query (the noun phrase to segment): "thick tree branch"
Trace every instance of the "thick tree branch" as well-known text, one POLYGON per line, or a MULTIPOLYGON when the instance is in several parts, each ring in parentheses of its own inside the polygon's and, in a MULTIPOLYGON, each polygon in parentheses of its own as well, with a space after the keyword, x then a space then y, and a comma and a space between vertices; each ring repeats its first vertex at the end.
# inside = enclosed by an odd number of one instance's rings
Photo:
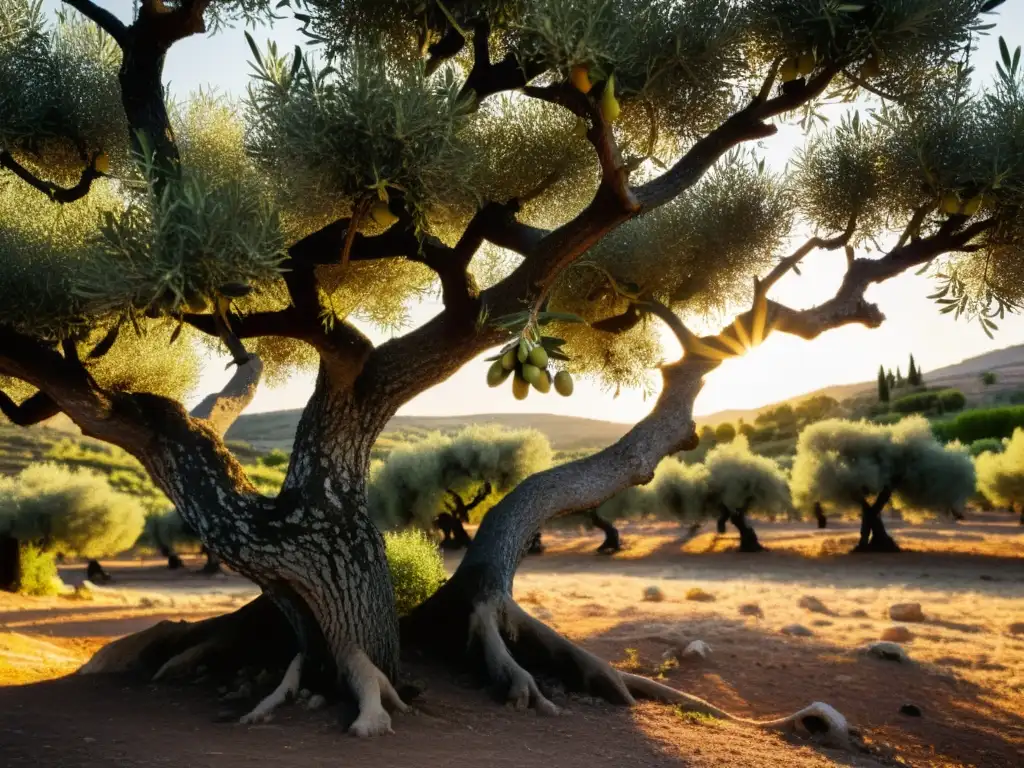
POLYGON ((72 187, 65 188, 48 181, 39 178, 20 163, 6 150, 0 150, 0 166, 9 170, 29 185, 46 195, 51 201, 62 204, 72 203, 81 199, 88 194, 94 181, 104 175, 95 169, 97 154, 83 170, 79 181, 72 187))
POLYGON ((562 106, 587 122, 587 137, 595 149, 602 172, 602 184, 612 191, 626 210, 636 213, 640 208, 640 203, 629 187, 629 169, 623 159, 611 127, 593 100, 569 83, 564 82, 541 87, 526 87, 522 90, 526 95, 562 106))
POLYGON ((40 391, 35 393, 20 403, 16 403, 4 392, 0 390, 0 412, 12 423, 18 426, 32 426, 55 416, 61 412, 59 407, 50 396, 40 391))
POLYGON ((94 22, 123 48, 128 30, 125 24, 110 12, 98 6, 90 0, 63 0, 63 2, 94 22))
POLYGON ((204 13, 212 0, 182 0, 175 8, 168 8, 162 0, 142 0, 137 21, 133 26, 133 30, 138 30, 163 51, 169 49, 175 42, 191 35, 205 33, 206 29, 204 13))
POLYGON ((730 149, 747 141, 766 138, 775 134, 777 129, 765 121, 798 108, 822 94, 838 72, 835 67, 827 67, 806 83, 799 82, 774 98, 765 98, 765 91, 753 99, 745 108, 728 119, 719 127, 693 145, 690 150, 665 173, 632 191, 646 210, 657 207, 676 197, 699 180, 707 170, 730 149))
POLYGON ((543 66, 536 62, 527 61, 521 62, 511 50, 499 63, 492 63, 490 53, 490 24, 484 19, 475 24, 473 39, 474 64, 469 75, 460 92, 460 97, 474 93, 477 100, 482 100, 497 93, 522 88, 531 80, 543 72, 543 66))
POLYGON ((209 422, 218 435, 223 437, 255 396, 263 370, 263 364, 257 355, 250 355, 248 361, 238 366, 236 372, 220 392, 210 394, 194 408, 190 415, 194 418, 204 419, 209 422))

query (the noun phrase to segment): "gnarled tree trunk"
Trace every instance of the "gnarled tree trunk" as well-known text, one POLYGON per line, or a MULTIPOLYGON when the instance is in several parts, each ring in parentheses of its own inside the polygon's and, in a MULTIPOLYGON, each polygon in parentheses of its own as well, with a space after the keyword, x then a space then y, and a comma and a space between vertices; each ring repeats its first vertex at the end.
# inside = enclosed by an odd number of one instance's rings
POLYGON ((736 527, 740 535, 740 544, 738 548, 738 552, 751 553, 764 551, 765 548, 760 543, 756 533, 753 528, 747 521, 746 515, 747 511, 746 505, 735 511, 730 510, 724 505, 722 505, 722 517, 728 516, 729 521, 736 527))
POLYGON ((856 553, 867 552, 899 552, 900 548, 887 532, 881 514, 892 497, 892 490, 886 486, 877 497, 874 502, 870 504, 865 500, 861 501, 862 510, 859 542, 852 551, 856 553))
POLYGON ((0 537, 0 590, 7 591, 13 591, 18 588, 20 581, 20 556, 18 539, 4 532, 0 537))
POLYGON ((828 520, 820 503, 815 501, 814 512, 818 529, 826 529, 828 520))

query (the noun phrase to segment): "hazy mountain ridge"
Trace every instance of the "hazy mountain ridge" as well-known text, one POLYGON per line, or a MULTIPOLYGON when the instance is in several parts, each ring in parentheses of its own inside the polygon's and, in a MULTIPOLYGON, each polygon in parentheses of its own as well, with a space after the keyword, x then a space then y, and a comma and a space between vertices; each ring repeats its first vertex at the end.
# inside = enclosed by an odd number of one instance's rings
MULTIPOLYGON (((511 428, 535 428, 547 434, 555 450, 571 450, 612 444, 633 426, 628 424, 552 414, 536 413, 532 414, 482 414, 463 416, 396 416, 389 423, 385 431, 432 430, 450 431, 475 423, 495 423, 511 428)), ((924 372, 926 385, 960 388, 972 403, 978 403, 1000 392, 1024 388, 1024 343, 980 355, 943 368, 924 372), (997 383, 986 388, 981 381, 981 374, 989 371, 997 375, 997 383)), ((301 411, 296 409, 243 415, 227 433, 227 439, 247 442, 257 449, 290 448, 301 411)), ((876 385, 873 380, 860 383, 830 386, 792 398, 785 402, 796 402, 817 395, 827 395, 838 400, 872 393, 876 385)), ((697 418, 700 424, 716 425, 726 421, 735 422, 740 418, 752 423, 758 413, 781 403, 775 403, 760 408, 727 410, 697 418)))

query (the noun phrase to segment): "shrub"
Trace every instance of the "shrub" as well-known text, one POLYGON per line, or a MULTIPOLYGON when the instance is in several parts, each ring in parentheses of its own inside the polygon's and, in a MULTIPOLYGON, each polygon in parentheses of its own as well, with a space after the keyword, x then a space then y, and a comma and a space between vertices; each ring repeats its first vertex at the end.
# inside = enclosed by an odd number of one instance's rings
POLYGON ((96 558, 117 554, 131 547, 142 532, 145 516, 142 506, 136 499, 114 490, 103 476, 86 469, 72 470, 53 464, 37 464, 24 469, 0 494, 0 526, 22 541, 35 543, 47 551, 96 558))
POLYGON ((20 578, 17 591, 24 594, 38 596, 47 596, 59 593, 62 582, 59 577, 54 553, 43 550, 32 544, 21 545, 19 552, 20 570, 20 578))
POLYGON ((411 529, 402 531, 384 533, 387 558, 394 588, 398 616, 406 615, 436 592, 447 578, 442 557, 437 545, 420 530, 411 529))
POLYGON ((717 510, 723 506, 733 512, 744 510, 754 513, 761 512, 772 516, 788 513, 791 509, 790 492, 786 475, 772 459, 752 453, 746 440, 741 437, 732 443, 717 447, 709 453, 705 463, 707 471, 705 508, 717 510))
POLYGON ((891 410, 901 414, 926 413, 937 410, 943 412, 958 411, 963 409, 966 403, 963 393, 955 389, 947 389, 943 390, 920 392, 902 397, 891 403, 891 410))
POLYGON ((267 455, 260 458, 259 463, 266 467, 277 468, 287 467, 290 460, 290 455, 284 451, 279 449, 272 449, 267 455))
POLYGON ((954 418, 935 423, 932 428, 937 437, 944 442, 958 440, 966 445, 985 438, 1010 438, 1016 428, 1024 428, 1024 406, 1009 406, 997 408, 971 410, 958 415, 954 418))
POLYGON ((1004 442, 996 438, 985 438, 972 442, 969 447, 969 452, 972 457, 976 457, 986 452, 997 453, 1002 453, 1004 449, 1004 442))
POLYGON ((714 433, 716 443, 729 443, 735 438, 737 433, 735 428, 731 423, 725 422, 716 427, 714 433))

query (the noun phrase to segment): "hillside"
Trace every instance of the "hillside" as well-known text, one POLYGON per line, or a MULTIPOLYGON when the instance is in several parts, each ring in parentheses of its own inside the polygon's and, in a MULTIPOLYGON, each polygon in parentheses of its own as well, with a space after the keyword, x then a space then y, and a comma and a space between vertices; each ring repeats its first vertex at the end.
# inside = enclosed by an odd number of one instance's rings
MULTIPOLYGON (((555 450, 567 451, 608 445, 623 435, 631 425, 604 421, 546 414, 483 414, 471 416, 436 417, 416 416, 397 416, 387 425, 386 432, 454 431, 472 423, 498 424, 511 428, 536 428, 548 436, 555 450)), ((962 390, 971 405, 982 405, 1010 392, 1024 389, 1024 343, 971 358, 956 364, 925 373, 926 383, 932 386, 954 387, 962 390), (998 375, 996 384, 985 388, 979 377, 988 370, 998 375)), ((228 431, 227 439, 245 442, 262 451, 278 448, 289 450, 300 413, 299 409, 245 415, 228 431)), ((827 395, 838 400, 873 393, 876 382, 867 382, 831 386, 794 398, 794 402, 816 395, 827 395)), ((740 418, 751 423, 759 412, 776 404, 757 409, 721 411, 698 419, 700 424, 716 425, 726 421, 735 422, 740 418)))

